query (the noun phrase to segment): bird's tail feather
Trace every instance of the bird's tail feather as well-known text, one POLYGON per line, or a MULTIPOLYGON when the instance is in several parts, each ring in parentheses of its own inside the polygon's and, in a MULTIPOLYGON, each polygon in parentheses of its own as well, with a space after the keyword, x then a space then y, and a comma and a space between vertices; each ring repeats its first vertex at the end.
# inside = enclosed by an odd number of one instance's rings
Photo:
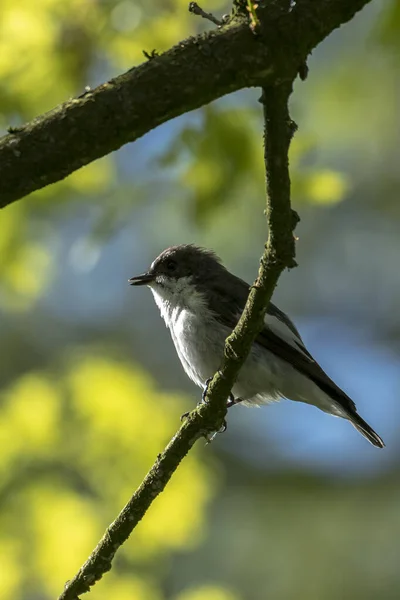
POLYGON ((367 439, 370 443, 379 448, 386 447, 382 439, 356 412, 352 412, 348 417, 353 426, 367 439))

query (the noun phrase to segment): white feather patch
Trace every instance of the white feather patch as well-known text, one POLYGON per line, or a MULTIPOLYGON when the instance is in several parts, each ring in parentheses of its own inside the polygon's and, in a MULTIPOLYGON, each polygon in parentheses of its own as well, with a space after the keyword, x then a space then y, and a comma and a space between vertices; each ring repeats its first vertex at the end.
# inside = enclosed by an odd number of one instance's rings
POLYGON ((310 357, 306 350, 302 341, 301 337, 294 332, 287 324, 274 315, 271 315, 267 313, 264 320, 266 326, 274 333, 288 344, 293 347, 304 355, 310 360, 310 357))

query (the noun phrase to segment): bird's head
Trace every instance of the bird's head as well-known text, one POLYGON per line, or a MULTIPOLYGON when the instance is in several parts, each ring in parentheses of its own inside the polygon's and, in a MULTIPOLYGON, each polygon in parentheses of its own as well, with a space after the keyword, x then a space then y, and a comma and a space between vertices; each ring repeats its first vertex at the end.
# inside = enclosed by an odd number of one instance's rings
POLYGON ((153 261, 149 269, 144 273, 129 280, 130 284, 135 286, 146 285, 150 287, 154 293, 166 300, 172 297, 186 296, 190 290, 201 291, 202 284, 206 285, 208 281, 216 277, 224 268, 221 264, 219 259, 212 251, 189 244, 184 244, 167 248, 153 261))

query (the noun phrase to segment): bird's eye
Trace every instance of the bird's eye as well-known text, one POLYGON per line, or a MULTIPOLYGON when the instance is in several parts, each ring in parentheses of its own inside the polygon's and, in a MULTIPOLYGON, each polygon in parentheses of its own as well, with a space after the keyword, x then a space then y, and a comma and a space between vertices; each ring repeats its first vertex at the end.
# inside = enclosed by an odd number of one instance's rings
POLYGON ((166 264, 166 267, 169 272, 171 272, 175 271, 177 267, 177 263, 173 260, 169 260, 166 264))

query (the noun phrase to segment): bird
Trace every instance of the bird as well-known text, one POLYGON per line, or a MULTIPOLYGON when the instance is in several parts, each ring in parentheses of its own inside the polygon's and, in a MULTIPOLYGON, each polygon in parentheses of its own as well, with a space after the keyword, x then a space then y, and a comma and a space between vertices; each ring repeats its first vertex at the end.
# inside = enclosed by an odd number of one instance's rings
MULTIPOLYGON (((161 315, 170 331, 175 348, 184 370, 191 380, 204 390, 209 380, 220 367, 224 351, 225 340, 237 323, 244 308, 250 287, 247 283, 227 270, 214 251, 191 244, 181 244, 166 248, 151 264, 147 272, 129 279, 129 283, 134 286, 148 285, 161 315)), ((379 448, 385 445, 382 439, 358 413, 354 401, 329 378, 307 349, 298 330, 290 318, 271 301, 266 311, 263 328, 257 336, 232 388, 233 404, 241 403, 246 406, 259 406, 285 398, 313 405, 325 412, 348 420, 370 443, 379 448)))

